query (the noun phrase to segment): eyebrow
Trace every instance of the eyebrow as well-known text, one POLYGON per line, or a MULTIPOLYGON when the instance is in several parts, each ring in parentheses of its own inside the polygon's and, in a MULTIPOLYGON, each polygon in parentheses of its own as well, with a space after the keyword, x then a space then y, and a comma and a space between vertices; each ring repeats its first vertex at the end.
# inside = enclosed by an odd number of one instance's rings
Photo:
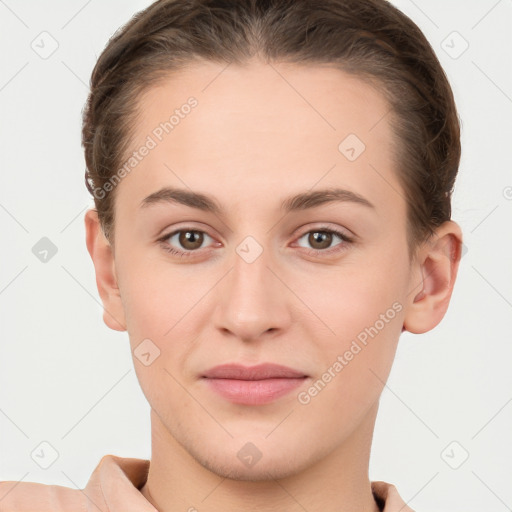
MULTIPOLYGON (((329 188, 320 190, 303 192, 286 199, 281 203, 281 210, 288 212, 310 209, 329 203, 336 202, 348 202, 362 205, 374 209, 375 207, 372 203, 362 196, 351 191, 339 188, 329 188)), ((213 197, 200 193, 180 188, 164 187, 159 190, 151 194, 141 201, 140 208, 146 208, 152 205, 170 203, 176 203, 219 215, 224 215, 224 210, 213 197)))

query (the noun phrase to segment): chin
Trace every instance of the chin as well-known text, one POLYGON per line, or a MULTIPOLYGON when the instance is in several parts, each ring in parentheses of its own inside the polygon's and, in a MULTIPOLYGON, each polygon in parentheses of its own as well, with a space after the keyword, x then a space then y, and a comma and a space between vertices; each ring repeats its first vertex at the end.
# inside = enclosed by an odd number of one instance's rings
POLYGON ((286 478, 292 476, 297 473, 300 469, 297 465, 297 459, 292 466, 283 461, 278 462, 261 460, 251 467, 245 467, 237 459, 234 463, 232 459, 224 461, 217 459, 211 460, 197 461, 204 467, 213 473, 220 477, 240 481, 245 481, 260 482, 286 478))
POLYGON ((235 480, 261 482, 287 478, 298 474, 322 458, 325 454, 320 446, 316 451, 314 446, 298 446, 294 443, 286 443, 280 442, 275 444, 271 442, 257 439, 253 443, 244 437, 213 445, 195 444, 187 446, 190 455, 204 468, 220 477, 235 480))

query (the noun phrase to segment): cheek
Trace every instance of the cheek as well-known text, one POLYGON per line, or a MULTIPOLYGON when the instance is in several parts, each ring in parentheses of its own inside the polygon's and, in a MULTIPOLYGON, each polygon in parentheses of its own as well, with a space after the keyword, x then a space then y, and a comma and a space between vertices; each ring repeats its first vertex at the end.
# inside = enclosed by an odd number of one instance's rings
POLYGON ((308 332, 308 337, 316 342, 318 351, 322 356, 320 372, 329 370, 345 377, 336 379, 339 385, 354 388, 352 392, 363 393, 365 388, 361 383, 370 379, 381 385, 373 372, 384 381, 390 370, 403 324, 404 302, 406 294, 408 261, 405 254, 397 247, 394 253, 392 251, 358 264, 340 268, 321 279, 318 275, 304 282, 300 292, 311 310, 322 320, 322 325, 311 316, 311 320, 304 324, 308 332), (343 369, 337 373, 331 368, 338 360, 341 355, 343 369), (326 327, 319 336, 319 325, 326 327))
POLYGON ((190 288, 190 280, 183 280, 179 273, 165 277, 165 268, 154 265, 143 271, 139 269, 123 274, 121 292, 135 371, 142 390, 151 407, 158 411, 168 408, 185 411, 190 405, 179 382, 184 381, 178 370, 184 367, 184 362, 195 345, 193 341, 197 334, 189 330, 194 323, 193 319, 194 305, 200 297, 202 291, 197 288, 182 293, 190 288))
POLYGON ((197 272, 183 265, 179 268, 169 263, 162 254, 136 249, 132 251, 123 253, 127 255, 119 264, 118 274, 120 290, 129 333, 135 336, 154 337, 158 339, 165 339, 178 323, 192 309, 202 293, 201 286, 201 279, 197 277, 197 272))
POLYGON ((120 289, 135 369, 142 387, 148 399, 156 394, 163 384, 179 394, 180 389, 170 375, 174 375, 180 380, 178 373, 187 368, 186 362, 191 353, 196 349, 195 341, 208 320, 205 304, 207 304, 208 292, 219 278, 206 269, 201 275, 197 269, 184 265, 179 268, 170 264, 163 257, 151 258, 139 256, 132 252, 129 258, 124 260, 118 271, 120 289), (147 352, 159 354, 149 366, 145 366, 137 356, 147 352))
POLYGON ((296 288, 298 296, 304 297, 304 301, 316 315, 320 319, 330 328, 331 337, 341 341, 356 336, 358 332, 373 324, 389 310, 388 318, 394 320, 399 312, 397 306, 393 309, 394 304, 403 302, 407 279, 406 271, 407 263, 401 254, 394 258, 381 258, 348 265, 333 269, 322 275, 318 273, 297 281, 301 286, 296 288))
POLYGON ((354 280, 344 280, 337 294, 331 294, 329 300, 321 299, 330 306, 324 308, 322 318, 335 334, 328 332, 321 336, 315 335, 313 330, 309 333, 321 357, 310 386, 298 398, 300 404, 304 404, 310 417, 324 418, 322 422, 327 421, 324 426, 333 436, 346 434, 359 423, 368 411, 378 400, 391 369, 403 323, 403 308, 397 288, 388 284, 386 288, 380 289, 375 286, 375 280, 354 276, 354 280))
POLYGON ((170 292, 168 292, 169 296, 162 294, 161 283, 157 286, 152 281, 153 276, 149 275, 135 274, 124 280, 122 285, 121 294, 126 320, 127 328, 132 344, 137 342, 139 338, 153 338, 157 339, 161 338, 168 329, 172 327, 172 305, 169 301, 170 292))

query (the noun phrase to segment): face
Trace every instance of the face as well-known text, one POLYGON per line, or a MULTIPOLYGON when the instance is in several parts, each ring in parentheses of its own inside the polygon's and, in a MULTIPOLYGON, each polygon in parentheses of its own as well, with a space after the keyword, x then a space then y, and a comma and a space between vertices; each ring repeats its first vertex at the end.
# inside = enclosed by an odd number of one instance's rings
POLYGON ((124 322, 128 331, 138 379, 154 413, 153 428, 175 439, 193 458, 220 475, 243 479, 279 478, 299 471, 329 455, 343 451, 376 410, 379 396, 390 370, 404 319, 405 306, 414 285, 407 247, 405 204, 392 153, 393 138, 386 115, 390 109, 381 94, 359 79, 329 67, 253 64, 241 67, 202 63, 183 71, 149 90, 142 98, 132 150, 148 147, 116 188, 115 266, 124 322), (249 367, 268 363, 284 366, 297 373, 279 375, 270 367, 267 374, 213 375, 212 368, 229 363, 249 367), (172 128, 164 124, 175 113, 172 128))

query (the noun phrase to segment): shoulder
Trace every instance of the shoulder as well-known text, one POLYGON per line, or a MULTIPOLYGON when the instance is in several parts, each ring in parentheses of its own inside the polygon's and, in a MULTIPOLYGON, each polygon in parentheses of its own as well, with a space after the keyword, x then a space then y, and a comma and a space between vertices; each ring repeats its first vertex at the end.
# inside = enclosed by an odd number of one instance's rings
POLYGON ((0 482, 0 511, 5 512, 66 512, 72 510, 78 512, 86 512, 85 496, 77 489, 73 489, 62 486, 41 484, 42 483, 8 481, 0 482))
POLYGON ((145 482, 148 473, 150 461, 145 459, 125 458, 109 454, 103 456, 93 471, 86 486, 82 489, 73 489, 68 487, 30 482, 12 481, 6 481, 0 482, 0 512, 85 512, 91 509, 97 512, 111 510, 107 503, 119 504, 124 508, 128 502, 136 502, 141 510, 147 510, 138 490, 145 482))
POLYGON ((372 481, 371 483, 372 491, 377 502, 381 508, 382 512, 414 512, 404 501, 399 494, 397 488, 393 485, 389 483, 381 481, 372 481))
MULTIPOLYGON (((0 484, 0 512, 7 512, 86 512, 88 506, 87 501, 94 498, 90 495, 95 492, 85 492, 87 488, 81 489, 74 489, 67 487, 56 485, 51 485, 32 482, 12 481, 2 481, 0 484)), ((106 455, 101 458, 99 463, 93 471, 93 475, 98 475, 104 466, 110 464, 118 458, 110 455, 106 455)), ((97 478, 89 481, 88 486, 95 488, 97 478)), ((103 504, 100 499, 100 506, 103 504)))

